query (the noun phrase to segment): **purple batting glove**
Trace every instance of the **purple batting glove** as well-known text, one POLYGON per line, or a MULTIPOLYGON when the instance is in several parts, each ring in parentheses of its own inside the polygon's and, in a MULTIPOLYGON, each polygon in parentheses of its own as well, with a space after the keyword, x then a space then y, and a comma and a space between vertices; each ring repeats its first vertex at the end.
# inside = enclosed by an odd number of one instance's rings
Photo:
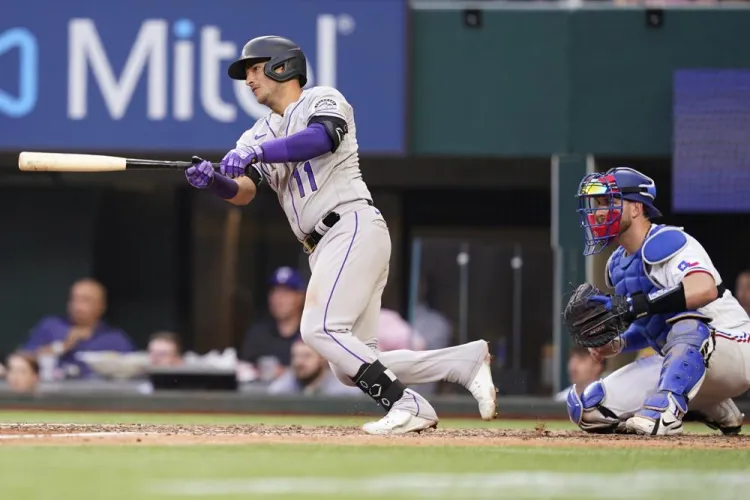
POLYGON ((185 174, 188 181, 192 186, 200 189, 204 189, 208 187, 213 183, 215 174, 213 166, 210 161, 201 160, 200 162, 186 169, 185 174))
POLYGON ((258 146, 250 147, 238 147, 228 152, 220 163, 220 173, 230 178, 236 178, 245 175, 247 166, 254 163, 262 162, 263 158, 263 150, 258 146))

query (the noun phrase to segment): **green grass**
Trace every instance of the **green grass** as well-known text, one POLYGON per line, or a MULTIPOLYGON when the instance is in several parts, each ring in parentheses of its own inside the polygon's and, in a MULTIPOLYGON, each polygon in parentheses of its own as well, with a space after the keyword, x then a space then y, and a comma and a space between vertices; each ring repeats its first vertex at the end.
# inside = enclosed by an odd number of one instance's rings
MULTIPOLYGON (((298 445, 198 446, 0 446, 0 489, 4 498, 15 500, 61 498, 81 500, 162 500, 182 498, 217 499, 359 499, 386 498, 390 500, 422 498, 451 499, 493 498, 616 499, 620 498, 745 499, 750 491, 750 450, 645 449, 536 447, 386 446, 367 447, 341 446, 335 443, 298 445)), ((360 425, 368 417, 326 417, 133 414, 0 412, 0 422, 155 423, 206 424, 254 423, 316 425, 360 425)), ((535 421, 499 421, 488 424, 493 427, 534 427, 535 421)), ((451 420, 443 423, 449 427, 488 426, 479 420, 451 420)), ((549 427, 571 429, 569 422, 554 422, 549 427)))

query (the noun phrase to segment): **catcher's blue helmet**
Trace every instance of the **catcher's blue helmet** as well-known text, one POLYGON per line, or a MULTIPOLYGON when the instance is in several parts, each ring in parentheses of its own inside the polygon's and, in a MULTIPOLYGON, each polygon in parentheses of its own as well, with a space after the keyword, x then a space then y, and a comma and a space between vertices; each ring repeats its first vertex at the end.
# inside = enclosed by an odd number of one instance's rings
POLYGON ((585 244, 584 255, 592 255, 600 252, 619 234, 621 215, 621 209, 620 204, 615 202, 616 199, 627 200, 642 203, 645 211, 649 218, 653 219, 662 216, 661 212, 654 206, 656 195, 656 187, 653 179, 628 166, 619 166, 602 173, 593 173, 584 177, 579 186, 577 195, 578 201, 578 211, 584 233, 585 244))

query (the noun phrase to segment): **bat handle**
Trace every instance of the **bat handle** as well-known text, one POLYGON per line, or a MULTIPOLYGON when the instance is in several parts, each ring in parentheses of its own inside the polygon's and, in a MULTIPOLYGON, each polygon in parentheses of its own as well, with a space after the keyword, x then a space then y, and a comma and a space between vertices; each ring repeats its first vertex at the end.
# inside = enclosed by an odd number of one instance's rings
MULTIPOLYGON (((191 165, 188 165, 188 169, 191 166, 195 166, 205 161, 209 161, 198 156, 194 155, 191 160, 191 165)), ((218 163, 210 162, 215 172, 219 172, 220 167, 218 163)))
MULTIPOLYGON (((256 183, 256 185, 260 183, 262 179, 262 175, 260 174, 258 169, 251 164, 250 164, 245 167, 244 174, 256 183)), ((199 164, 206 160, 198 156, 192 156, 191 167, 199 164)), ((220 167, 219 163, 211 162, 212 165, 215 172, 220 172, 220 167)))
POLYGON ((250 164, 245 167, 245 175, 251 179, 256 185, 257 187, 263 179, 263 175, 261 174, 259 169, 250 164))

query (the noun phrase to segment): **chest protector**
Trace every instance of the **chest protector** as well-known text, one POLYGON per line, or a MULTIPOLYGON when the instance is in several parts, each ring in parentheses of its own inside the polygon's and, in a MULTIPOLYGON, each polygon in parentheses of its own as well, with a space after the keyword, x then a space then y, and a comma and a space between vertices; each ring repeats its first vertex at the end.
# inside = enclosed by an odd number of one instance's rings
MULTIPOLYGON (((629 295, 639 292, 649 294, 662 288, 651 281, 646 273, 650 265, 644 261, 643 254, 644 249, 648 246, 647 255, 653 253, 658 246, 658 253, 664 257, 659 260, 664 261, 682 248, 670 240, 675 238, 654 237, 668 226, 654 225, 648 235, 646 243, 635 253, 627 256, 623 247, 618 247, 608 261, 606 277, 609 285, 614 288, 616 295, 629 295)), ((657 352, 661 354, 661 348, 665 345, 667 335, 672 325, 665 323, 672 315, 661 314, 644 317, 633 322, 629 328, 639 331, 647 340, 650 346, 657 352)), ((676 231, 667 231, 668 234, 676 231)), ((679 232, 684 238, 684 233, 679 232)), ((653 262, 653 258, 648 260, 653 262)))

